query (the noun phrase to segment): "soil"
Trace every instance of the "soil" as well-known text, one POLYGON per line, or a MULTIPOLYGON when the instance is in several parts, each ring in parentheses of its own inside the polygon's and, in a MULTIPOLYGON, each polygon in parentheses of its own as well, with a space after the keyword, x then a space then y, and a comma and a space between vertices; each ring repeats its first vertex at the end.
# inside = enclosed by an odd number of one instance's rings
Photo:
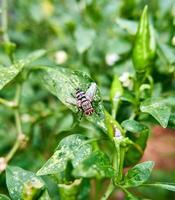
POLYGON ((144 161, 150 160, 155 161, 155 169, 166 170, 170 171, 175 169, 175 130, 169 129, 165 129, 161 127, 157 126, 156 125, 153 129, 151 136, 148 140, 147 146, 142 159, 141 162, 144 161))

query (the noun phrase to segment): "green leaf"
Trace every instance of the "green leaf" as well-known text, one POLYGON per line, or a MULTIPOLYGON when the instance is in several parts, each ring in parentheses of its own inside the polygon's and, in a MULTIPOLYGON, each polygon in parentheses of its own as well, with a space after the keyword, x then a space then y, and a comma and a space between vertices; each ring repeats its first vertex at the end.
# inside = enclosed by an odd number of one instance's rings
POLYGON ((0 200, 9 200, 11 199, 7 196, 3 194, 0 194, 0 200))
POLYGON ((47 190, 45 190, 39 198, 39 200, 51 200, 50 196, 49 195, 47 190))
POLYGON ((134 143, 132 146, 130 146, 126 154, 125 161, 125 165, 128 166, 132 165, 138 162, 142 156, 148 139, 149 134, 149 130, 148 127, 134 120, 124 120, 121 125, 127 132, 128 130, 127 135, 134 143))
POLYGON ((136 21, 129 20, 120 18, 118 18, 116 22, 122 29, 126 30, 129 34, 134 35, 136 34, 137 28, 138 25, 136 21))
POLYGON ((74 36, 75 34, 76 43, 76 47, 79 53, 82 53, 86 51, 92 44, 95 37, 95 35, 96 35, 94 30, 85 28, 80 26, 78 26, 78 28, 76 30, 74 36))
POLYGON ((132 168, 128 170, 127 174, 125 175, 124 182, 125 187, 135 187, 141 185, 145 182, 147 181, 151 174, 154 164, 155 163, 151 161, 147 161, 136 165, 132 168))
POLYGON ((164 62, 168 64, 174 64, 175 62, 175 55, 174 57, 175 52, 174 49, 169 46, 165 44, 158 43, 159 45, 158 44, 159 49, 158 50, 158 54, 161 60, 164 59, 163 63, 164 62))
POLYGON ((153 183, 151 184, 145 184, 142 186, 150 186, 157 187, 171 191, 175 192, 175 184, 173 183, 153 183))
POLYGON ((60 184, 58 185, 59 189, 59 194, 60 192, 61 199, 66 200, 77 200, 77 198, 79 191, 82 180, 80 179, 76 179, 74 182, 68 185, 69 184, 60 184))
POLYGON ((132 133, 138 134, 139 135, 143 132, 148 131, 148 130, 147 126, 144 125, 134 120, 126 120, 121 123, 123 124, 121 124, 124 129, 132 133))
POLYGON ((110 163, 110 161, 106 154, 100 151, 95 151, 87 158, 73 170, 73 174, 75 177, 92 178, 99 178, 97 179, 104 178, 108 178, 113 177, 115 172, 110 163))
POLYGON ((9 192, 10 195, 13 200, 17 200, 21 199, 30 200, 30 199, 38 197, 40 194, 45 188, 45 186, 43 180, 39 177, 36 176, 33 172, 27 171, 19 167, 8 166, 6 172, 6 181, 9 192))
MULTIPOLYGON (((75 93, 76 93, 76 89, 79 88, 86 92, 87 90, 93 82, 87 75, 81 72, 75 71, 73 71, 69 69, 58 67, 60 68, 42 67, 41 66, 41 70, 39 72, 41 76, 40 76, 44 86, 53 94, 63 103, 74 112, 78 112, 78 110, 77 106, 72 104, 76 104, 75 93)), ((105 129, 104 120, 104 112, 103 107, 100 96, 100 92, 99 92, 98 88, 97 88, 92 105, 95 110, 95 111, 92 115, 87 117, 87 119, 95 123, 104 129, 105 129)))
POLYGON ((19 60, 16 64, 12 65, 9 67, 2 67, 1 65, 0 70, 0 90, 4 87, 10 82, 21 72, 24 67, 45 54, 47 52, 44 50, 38 50, 34 52, 30 54, 29 54, 27 58, 19 60))
POLYGON ((141 103, 140 108, 141 111, 144 112, 148 113, 154 117, 160 124, 162 127, 166 128, 168 124, 169 119, 171 112, 171 111, 170 107, 167 106, 163 100, 154 98, 152 99, 148 99, 141 103))
POLYGON ((68 161, 71 161, 74 168, 75 167, 78 165, 86 158, 91 154, 92 150, 90 144, 87 144, 87 141, 85 136, 79 134, 76 134, 65 137, 61 142, 60 142, 54 154, 53 155, 44 165, 37 173, 37 175, 41 175, 54 174, 60 173, 66 170, 66 168, 68 161))
POLYGON ((168 124, 168 127, 173 128, 175 128, 175 113, 172 113, 170 116, 168 124))
POLYGON ((148 67, 155 56, 155 51, 156 47, 155 42, 155 38, 153 32, 153 28, 150 26, 148 16, 148 6, 145 6, 142 14, 140 20, 136 35, 133 51, 133 56, 132 56, 135 69, 138 73, 147 71, 147 67, 148 67))

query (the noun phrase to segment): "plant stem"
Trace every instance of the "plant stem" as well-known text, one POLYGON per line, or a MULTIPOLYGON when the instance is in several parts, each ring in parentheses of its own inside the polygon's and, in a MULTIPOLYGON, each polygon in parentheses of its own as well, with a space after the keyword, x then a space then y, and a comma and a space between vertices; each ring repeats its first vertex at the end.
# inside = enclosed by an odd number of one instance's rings
POLYGON ((9 101, 5 99, 1 98, 0 99, 0 104, 1 104, 10 108, 13 108, 17 106, 16 103, 17 102, 11 101, 9 101))
POLYGON ((23 133, 21 123, 19 109, 20 99, 21 89, 21 85, 17 85, 17 86, 14 102, 15 102, 17 106, 14 111, 15 120, 17 132, 17 135, 16 140, 12 148, 6 156, 5 158, 7 163, 8 162, 12 159, 12 158, 19 148, 21 144, 21 143, 25 138, 25 137, 23 133))
POLYGON ((105 193, 102 197, 101 200, 107 200, 115 188, 114 183, 113 185, 112 179, 105 193))
POLYGON ((10 42, 7 31, 8 26, 7 13, 8 5, 7 4, 7 0, 2 0, 2 26, 3 38, 4 42, 10 42))
POLYGON ((120 145, 120 159, 119 168, 118 181, 121 181, 123 176, 123 166, 125 154, 125 148, 120 145))

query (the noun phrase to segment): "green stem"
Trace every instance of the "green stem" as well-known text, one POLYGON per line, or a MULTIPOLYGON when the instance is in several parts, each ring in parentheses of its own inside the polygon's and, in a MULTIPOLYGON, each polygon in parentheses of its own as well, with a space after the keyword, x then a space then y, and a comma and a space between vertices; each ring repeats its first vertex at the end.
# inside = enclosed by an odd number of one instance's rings
POLYGON ((6 156, 5 158, 7 162, 9 162, 15 154, 19 148, 21 144, 21 142, 25 137, 22 131, 20 116, 18 109, 16 109, 15 112, 15 120, 17 132, 17 135, 16 140, 12 148, 6 156))
POLYGON ((1 104, 10 108, 15 108, 17 106, 15 101, 9 101, 5 99, 1 98, 0 99, 0 104, 1 104))
POLYGON ((7 13, 8 5, 7 4, 7 0, 2 0, 2 24, 3 38, 4 42, 10 42, 7 31, 8 26, 7 13))
POLYGON ((123 176, 123 168, 125 153, 125 148, 120 146, 120 157, 119 170, 118 181, 121 181, 123 176))
POLYGON ((126 194, 130 196, 130 194, 127 189, 123 187, 120 185, 117 186, 122 189, 124 192, 126 194))
POLYGON ((112 111, 112 116, 114 120, 116 117, 119 105, 119 101, 114 103, 113 102, 112 111))
POLYGON ((21 144, 21 143, 25 138, 25 137, 22 130, 20 115, 19 110, 20 99, 21 89, 21 85, 17 85, 17 87, 14 101, 17 106, 14 111, 15 121, 16 125, 17 135, 16 140, 12 148, 6 156, 5 158, 8 163, 13 157, 19 148, 21 144))
POLYGON ((111 181, 106 191, 102 197, 101 200, 108 200, 109 197, 115 188, 115 187, 112 181, 111 181))

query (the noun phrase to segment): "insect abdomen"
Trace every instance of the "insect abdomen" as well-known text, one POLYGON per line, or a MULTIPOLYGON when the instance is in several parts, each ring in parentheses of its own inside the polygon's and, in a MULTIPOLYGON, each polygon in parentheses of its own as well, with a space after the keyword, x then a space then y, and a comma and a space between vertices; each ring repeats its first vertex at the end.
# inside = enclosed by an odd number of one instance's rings
POLYGON ((79 89, 77 89, 76 94, 77 102, 78 106, 82 108, 82 109, 86 116, 87 115, 91 115, 94 111, 93 107, 92 107, 91 103, 86 97, 85 93, 79 89))

